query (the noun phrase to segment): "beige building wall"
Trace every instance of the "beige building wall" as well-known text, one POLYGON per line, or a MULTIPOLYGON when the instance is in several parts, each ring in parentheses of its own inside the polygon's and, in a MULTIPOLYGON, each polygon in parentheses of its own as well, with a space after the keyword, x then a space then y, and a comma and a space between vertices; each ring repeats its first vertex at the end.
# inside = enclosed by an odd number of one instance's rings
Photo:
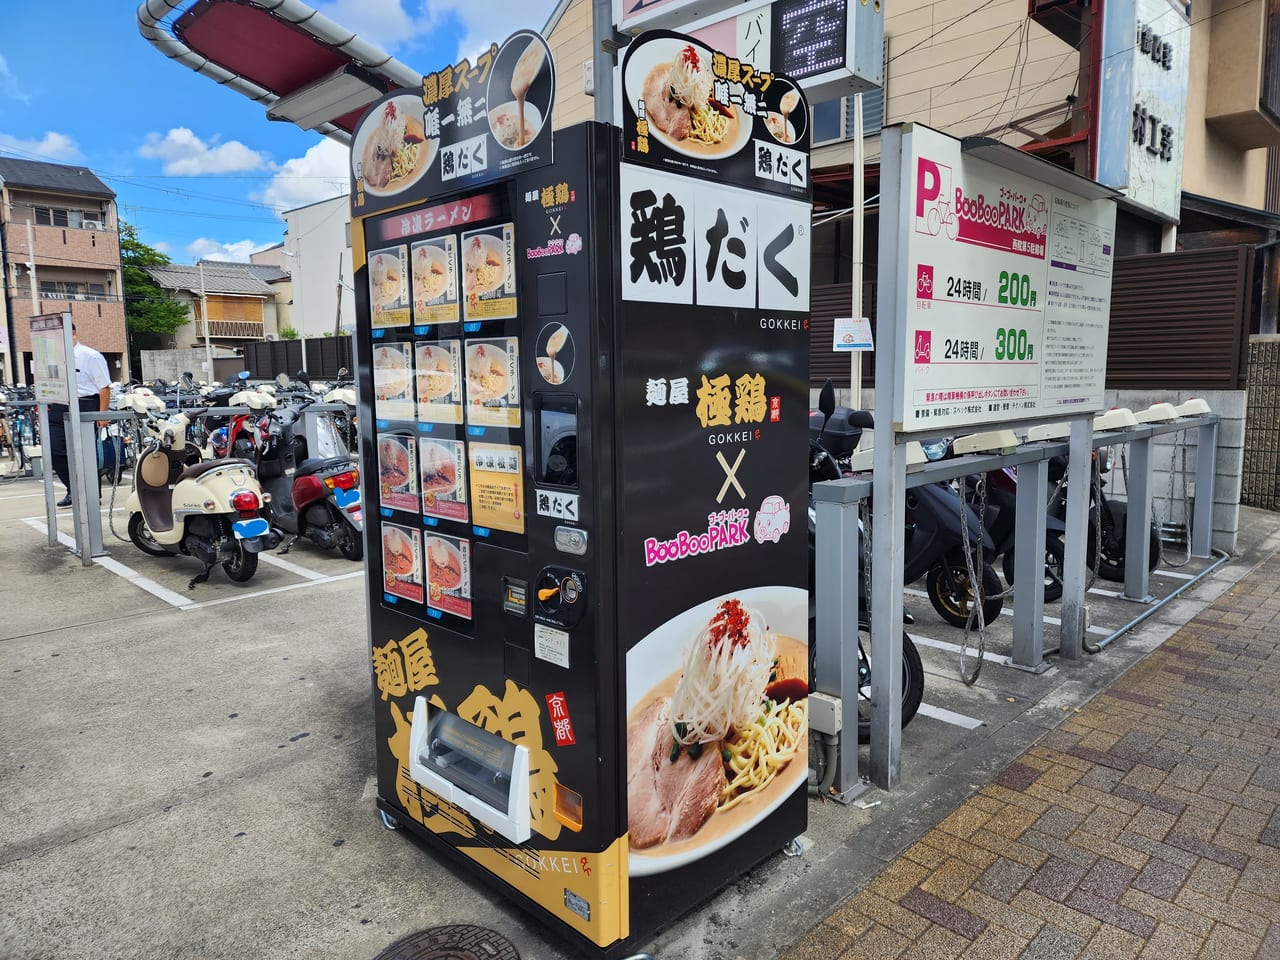
POLYGON ((1253 8, 1261 12, 1262 0, 1241 4, 1240 0, 1197 0, 1193 15, 1192 43, 1189 76, 1183 176, 1184 191, 1261 209, 1265 207, 1266 149, 1244 150, 1204 120, 1211 83, 1239 87, 1251 82, 1256 90, 1258 16, 1253 8), (1246 34, 1254 41, 1252 50, 1244 41, 1246 34), (1236 56, 1224 55, 1223 50, 1236 50, 1236 56))
POLYGON ((594 118, 595 105, 593 97, 586 94, 584 64, 593 61, 591 0, 573 0, 546 38, 554 57, 556 73, 556 95, 552 113, 554 129, 566 127, 594 118))

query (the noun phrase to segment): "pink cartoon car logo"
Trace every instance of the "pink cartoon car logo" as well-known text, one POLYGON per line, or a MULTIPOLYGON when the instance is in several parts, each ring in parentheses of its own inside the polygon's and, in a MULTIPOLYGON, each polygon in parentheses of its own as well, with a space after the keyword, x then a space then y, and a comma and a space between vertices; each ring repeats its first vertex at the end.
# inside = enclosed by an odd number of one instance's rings
POLYGON ((774 495, 765 498, 756 514, 754 524, 754 538, 760 543, 770 540, 775 544, 790 530, 790 505, 780 496, 774 495))

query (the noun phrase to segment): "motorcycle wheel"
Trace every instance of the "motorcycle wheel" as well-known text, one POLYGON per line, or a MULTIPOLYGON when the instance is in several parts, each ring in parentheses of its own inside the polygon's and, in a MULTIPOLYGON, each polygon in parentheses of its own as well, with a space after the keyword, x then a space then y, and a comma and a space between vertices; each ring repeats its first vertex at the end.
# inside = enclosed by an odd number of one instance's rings
POLYGON ((241 583, 247 582, 252 579, 256 572, 259 559, 257 554, 247 551, 241 542, 237 540, 235 546, 235 555, 221 564, 228 578, 234 582, 241 583))
POLYGON ((128 527, 128 533, 131 541, 139 549, 150 556, 161 557, 174 556, 175 552, 164 547, 155 540, 151 532, 147 527, 142 513, 135 513, 130 516, 128 527))
MULTIPOLYGON (((1047 536, 1045 543, 1044 588, 1044 602, 1054 602, 1061 599, 1063 591, 1063 579, 1065 547, 1061 539, 1055 536, 1047 536)), ((1006 582, 1012 586, 1014 582, 1014 552, 1010 550, 1003 555, 1002 570, 1006 582)))
MULTIPOLYGON (((1096 558, 1099 576, 1108 581, 1124 582, 1127 504, 1108 500, 1107 504, 1115 532, 1114 544, 1108 543, 1108 538, 1104 535, 1100 556, 1096 556, 1096 532, 1092 521, 1088 533, 1087 553, 1091 568, 1096 558)), ((1149 539, 1148 558, 1148 571, 1152 571, 1158 566, 1160 550, 1158 529, 1152 521, 1149 539)))
POLYGON ((362 561, 364 554, 364 544, 363 535, 348 523, 342 520, 338 540, 338 547, 342 556, 351 561, 362 561))
MULTIPOLYGON (((964 556, 958 552, 953 552, 944 561, 937 563, 927 572, 926 585, 930 601, 943 620, 956 627, 963 628, 967 625, 973 606, 974 597, 964 556), (948 589, 945 582, 948 571, 955 590, 948 589)), ((1000 579, 990 564, 984 564, 982 571, 983 616, 987 624, 993 623, 1003 607, 1003 598, 998 596, 1003 590, 1000 579)))
MULTIPOLYGON (((902 635, 903 657, 901 716, 901 727, 905 728, 915 715, 921 703, 924 690, 924 672, 920 656, 911 638, 904 631, 902 635)), ((870 743, 871 710, 871 633, 869 624, 860 623, 858 630, 858 737, 859 743, 870 743)))

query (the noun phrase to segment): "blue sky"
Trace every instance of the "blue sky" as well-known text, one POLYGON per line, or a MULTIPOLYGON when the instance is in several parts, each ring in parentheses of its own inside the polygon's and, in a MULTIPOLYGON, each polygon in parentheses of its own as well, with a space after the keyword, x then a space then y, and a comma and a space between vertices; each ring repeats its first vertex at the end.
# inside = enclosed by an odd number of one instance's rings
MULTIPOLYGON (((163 56, 138 31, 134 0, 56 0, 46 3, 5 2, 0 40, 0 155, 88 166, 117 194, 120 217, 138 227, 141 239, 183 264, 204 258, 248 260, 248 253, 281 241, 285 226, 278 212, 346 192, 346 148, 317 134, 266 119, 264 107, 163 56)), ((311 6, 422 72, 439 68, 521 28, 542 29, 556 0, 312 0, 311 6)))

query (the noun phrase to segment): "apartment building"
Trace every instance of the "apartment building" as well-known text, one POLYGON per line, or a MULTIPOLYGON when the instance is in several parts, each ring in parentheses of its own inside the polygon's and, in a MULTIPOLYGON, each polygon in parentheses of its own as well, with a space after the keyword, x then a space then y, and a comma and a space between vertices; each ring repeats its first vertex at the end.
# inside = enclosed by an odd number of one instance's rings
POLYGON ((219 261, 201 261, 194 265, 169 264, 144 268, 154 281, 174 299, 187 307, 189 320, 173 334, 172 346, 176 348, 203 347, 208 339, 209 345, 223 348, 220 355, 226 355, 246 341, 277 340, 284 325, 280 318, 281 309, 286 310, 290 297, 289 274, 276 265, 219 261))
POLYGON ((129 377, 127 341, 115 194, 87 168, 0 157, 0 268, 3 280, 0 295, 0 350, 3 376, 13 382, 30 383, 31 345, 29 318, 44 314, 70 312, 83 341, 103 353, 113 379, 123 380, 129 377))

